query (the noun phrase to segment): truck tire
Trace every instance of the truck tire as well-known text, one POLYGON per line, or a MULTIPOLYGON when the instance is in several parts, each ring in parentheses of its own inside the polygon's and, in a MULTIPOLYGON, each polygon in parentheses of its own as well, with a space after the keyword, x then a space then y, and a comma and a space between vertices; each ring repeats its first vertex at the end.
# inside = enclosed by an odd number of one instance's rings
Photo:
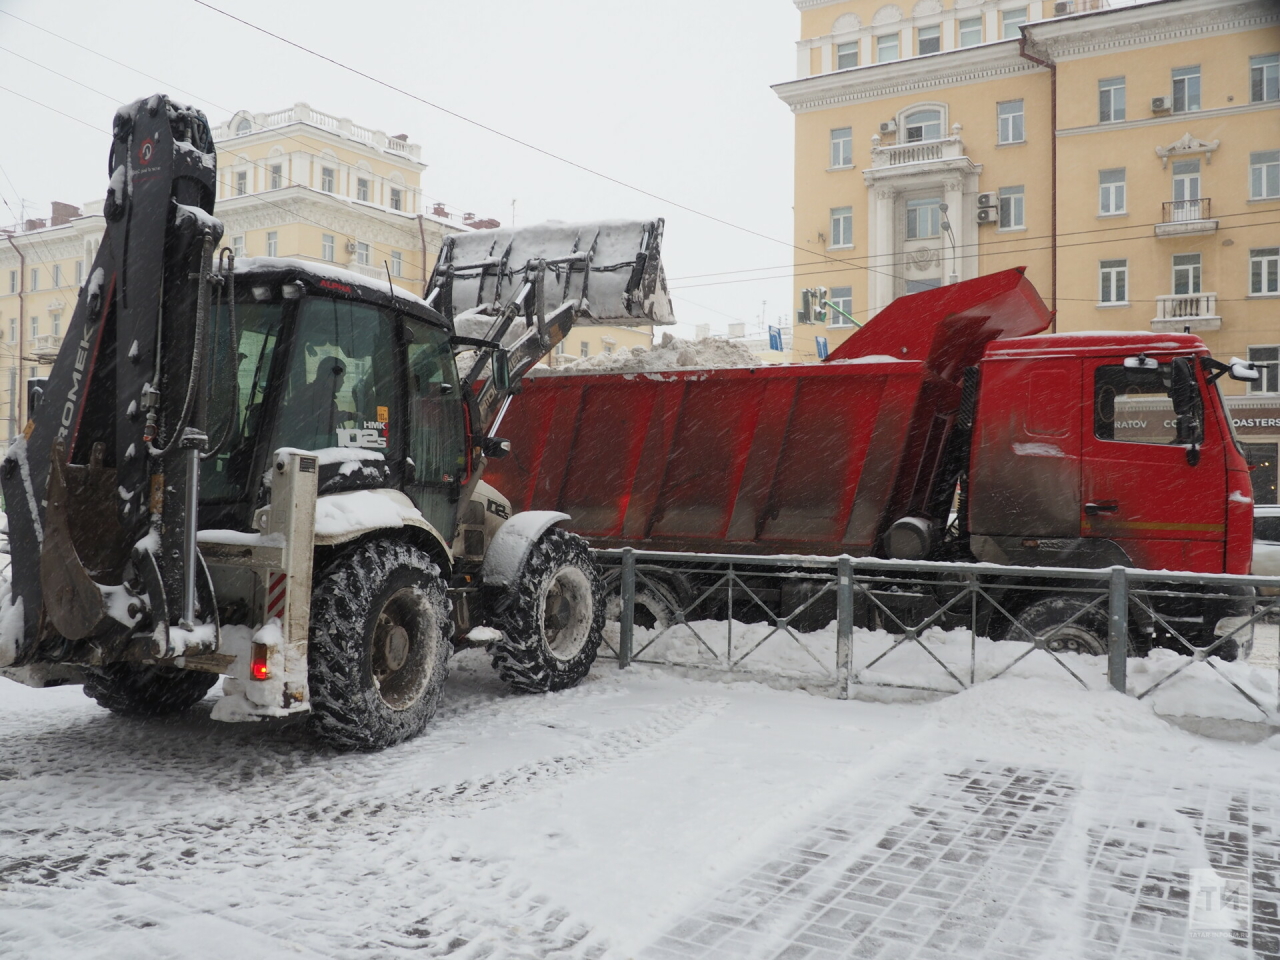
POLYGON ((103 707, 122 716, 148 718, 169 716, 183 712, 202 700, 219 678, 217 674, 135 663, 116 663, 86 670, 82 691, 103 707))
POLYGON ((1018 614, 1015 623, 1010 623, 1002 639, 1028 641, 1027 633, 1039 640, 1053 633, 1045 642, 1046 648, 1055 653, 1070 652, 1099 656, 1106 656, 1109 644, 1109 624, 1107 611, 1096 606, 1079 616, 1067 626, 1055 633, 1054 629, 1072 620, 1080 609, 1088 605, 1088 601, 1074 597, 1053 596, 1033 601, 1018 614))
POLYGON ((450 651, 450 605, 438 567, 424 551, 398 540, 376 540, 365 543, 339 558, 324 571, 313 587, 308 659, 312 730, 320 740, 342 749, 378 750, 404 741, 420 733, 435 714, 447 676, 450 651))
POLYGON ((486 646, 501 679, 517 690, 534 693, 563 690, 575 686, 588 674, 602 640, 606 606, 604 585, 583 539, 558 528, 551 528, 532 546, 510 595, 496 599, 507 603, 493 619, 500 636, 486 646))
MULTIPOLYGON (((678 622, 678 613, 682 605, 675 592, 658 575, 647 569, 637 569, 635 596, 634 624, 646 630, 664 631, 678 622)), ((605 583, 606 596, 605 609, 605 622, 619 622, 621 618, 621 570, 614 570, 605 583)))

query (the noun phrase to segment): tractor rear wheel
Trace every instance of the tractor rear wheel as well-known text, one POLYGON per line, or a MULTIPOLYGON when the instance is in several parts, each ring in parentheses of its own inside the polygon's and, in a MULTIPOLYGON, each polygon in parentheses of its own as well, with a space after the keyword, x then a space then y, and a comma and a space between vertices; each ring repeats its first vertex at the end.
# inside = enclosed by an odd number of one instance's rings
POLYGON ((499 676, 513 688, 526 692, 545 692, 572 688, 588 674, 602 640, 606 606, 604 586, 584 539, 560 529, 551 528, 532 547, 508 596, 496 597, 501 612, 494 617, 494 625, 500 633, 487 647, 499 676))
POLYGON ((152 665, 121 662, 86 670, 83 692, 103 707, 123 716, 149 718, 169 716, 183 712, 199 702, 219 679, 217 674, 152 665))
POLYGON ((376 540, 365 543, 339 558, 317 578, 313 589, 308 660, 312 728, 319 738, 338 748, 376 750, 402 742, 420 733, 435 714, 448 673, 451 625, 449 600, 438 567, 423 550, 397 540, 376 540))

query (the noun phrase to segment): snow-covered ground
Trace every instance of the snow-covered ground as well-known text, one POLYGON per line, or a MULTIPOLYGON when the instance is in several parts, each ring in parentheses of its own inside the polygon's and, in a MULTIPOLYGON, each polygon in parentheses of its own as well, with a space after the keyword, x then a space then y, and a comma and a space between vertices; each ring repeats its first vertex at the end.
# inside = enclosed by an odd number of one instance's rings
POLYGON ((1249 746, 1201 738, 1172 727, 1131 696, 1081 690, 1067 674, 996 679, 933 703, 872 703, 676 676, 666 668, 599 663, 583 686, 554 696, 512 696, 499 685, 481 654, 457 656, 443 707, 426 736, 379 754, 339 754, 316 746, 296 724, 220 725, 208 719, 212 698, 175 723, 126 721, 99 709, 73 687, 39 692, 5 682, 0 694, 0 955, 13 958, 500 957, 605 958, 835 956, 1228 957, 1270 954, 1280 842, 1280 738, 1249 746), (1234 882, 1253 879, 1244 917, 1200 907, 1209 881, 1234 882))

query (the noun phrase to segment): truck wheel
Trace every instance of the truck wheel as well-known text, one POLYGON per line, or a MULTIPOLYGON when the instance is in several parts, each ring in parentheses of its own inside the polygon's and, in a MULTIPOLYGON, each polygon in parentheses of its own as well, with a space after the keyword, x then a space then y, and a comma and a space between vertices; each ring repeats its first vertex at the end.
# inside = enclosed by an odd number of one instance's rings
POLYGON ((130 663, 116 663, 86 670, 82 691, 101 706, 123 716, 149 718, 168 716, 184 712, 202 699, 219 678, 216 674, 151 665, 130 663))
POLYGON ((515 689, 527 692, 545 692, 571 688, 586 676, 601 644, 605 615, 604 586, 583 538, 553 527, 530 549, 507 605, 493 620, 501 635, 486 646, 498 675, 515 689))
POLYGON ((436 711, 448 672, 450 607, 439 569, 426 553, 404 542, 378 539, 364 544, 334 562, 317 580, 313 589, 308 658, 312 729, 320 739, 336 747, 375 750, 397 744, 420 733, 436 711))
POLYGON ((1047 637, 1044 646, 1053 653, 1068 652, 1100 656, 1107 655, 1109 643, 1108 612, 1095 606, 1064 627, 1088 602, 1074 597, 1048 597, 1033 602, 1019 613, 1014 624, 1010 624, 1003 639, 1028 641, 1028 634, 1038 640, 1047 637))
MULTIPOLYGON (((644 579, 640 579, 642 570, 637 570, 634 613, 633 618, 635 626, 650 630, 663 631, 678 622, 677 613, 681 605, 674 592, 650 571, 643 571, 644 579)), ((614 571, 606 582, 605 622, 619 622, 621 618, 621 571, 614 571)))

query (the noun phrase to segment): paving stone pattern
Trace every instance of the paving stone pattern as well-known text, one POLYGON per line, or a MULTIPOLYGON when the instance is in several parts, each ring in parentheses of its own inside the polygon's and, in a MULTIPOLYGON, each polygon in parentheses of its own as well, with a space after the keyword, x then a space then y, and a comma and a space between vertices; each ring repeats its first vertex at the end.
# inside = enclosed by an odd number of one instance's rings
POLYGON ((1280 798, 1206 785, 1160 784, 1138 774, 1081 777, 1051 770, 978 763, 949 774, 917 776, 902 770, 851 796, 809 824, 795 840, 690 917, 676 924, 642 954, 643 960, 782 960, 994 958, 1188 958, 1259 957, 1280 960, 1277 878, 1280 874, 1280 798), (1232 930, 1197 910, 1216 881, 1242 881, 1229 889, 1253 891, 1232 930))

